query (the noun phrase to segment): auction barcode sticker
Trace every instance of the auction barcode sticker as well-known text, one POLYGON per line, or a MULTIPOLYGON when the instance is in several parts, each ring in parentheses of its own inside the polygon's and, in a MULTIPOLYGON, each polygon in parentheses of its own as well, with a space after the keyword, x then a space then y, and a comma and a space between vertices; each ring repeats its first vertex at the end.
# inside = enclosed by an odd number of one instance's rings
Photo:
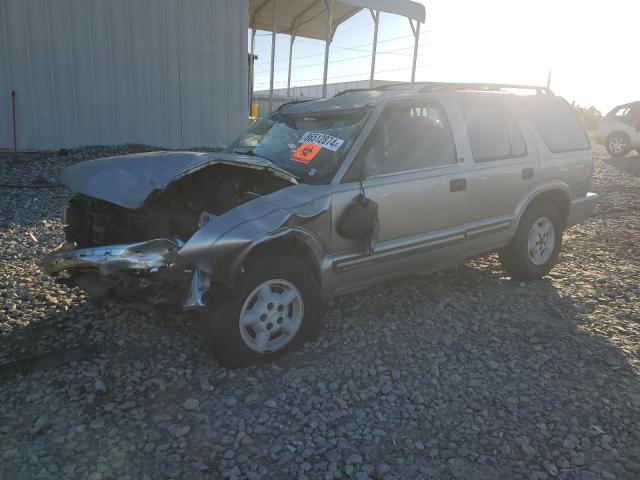
POLYGON ((313 132, 307 132, 299 139, 298 143, 305 144, 311 144, 319 146, 335 152, 341 147, 344 142, 344 140, 325 134, 313 132))

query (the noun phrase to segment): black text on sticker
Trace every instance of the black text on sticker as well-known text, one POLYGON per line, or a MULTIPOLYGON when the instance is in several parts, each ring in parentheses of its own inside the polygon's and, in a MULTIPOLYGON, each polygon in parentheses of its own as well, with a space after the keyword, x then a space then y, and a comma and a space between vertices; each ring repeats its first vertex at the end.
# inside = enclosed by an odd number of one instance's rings
POLYGON ((311 132, 307 132, 300 138, 298 143, 308 143, 320 146, 327 149, 335 152, 341 147, 344 142, 344 140, 326 134, 311 132))

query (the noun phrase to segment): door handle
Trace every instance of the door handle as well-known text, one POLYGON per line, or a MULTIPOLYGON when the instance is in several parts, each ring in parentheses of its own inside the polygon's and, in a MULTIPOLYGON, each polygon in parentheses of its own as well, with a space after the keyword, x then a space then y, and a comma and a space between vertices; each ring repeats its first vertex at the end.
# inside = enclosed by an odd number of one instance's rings
POLYGON ((462 191, 466 190, 466 179, 464 178, 460 178, 458 179, 454 179, 450 180, 450 192, 455 192, 462 191))
POLYGON ((534 169, 532 168, 524 168, 522 171, 522 179, 529 179, 533 178, 534 174, 534 169))

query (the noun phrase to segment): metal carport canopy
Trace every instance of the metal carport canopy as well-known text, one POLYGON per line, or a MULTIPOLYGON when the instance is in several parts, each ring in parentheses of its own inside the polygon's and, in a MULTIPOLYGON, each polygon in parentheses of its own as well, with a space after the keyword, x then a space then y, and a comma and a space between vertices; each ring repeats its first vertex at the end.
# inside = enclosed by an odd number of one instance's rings
POLYGON ((408 0, 249 0, 249 27, 252 31, 251 52, 253 58, 256 30, 272 31, 270 95, 272 95, 273 89, 275 46, 275 34, 290 34, 288 90, 290 86, 292 47, 297 36, 325 41, 325 54, 323 84, 323 96, 326 96, 326 90, 329 48, 337 27, 362 9, 369 9, 374 23, 374 32, 370 80, 372 84, 374 75, 379 13, 383 12, 400 15, 408 18, 415 39, 411 82, 415 81, 415 72, 420 26, 425 20, 425 9, 422 4, 408 0))
MULTIPOLYGON (((425 18, 425 9, 423 5, 409 0, 333 0, 332 5, 332 33, 328 35, 326 14, 327 10, 327 2, 323 0, 276 0, 277 15, 276 20, 276 33, 292 34, 296 36, 321 40, 330 40, 337 27, 343 22, 364 8, 376 11, 380 11, 400 15, 424 24, 425 18)), ((273 31, 273 0, 249 0, 249 28, 266 31, 273 31)))

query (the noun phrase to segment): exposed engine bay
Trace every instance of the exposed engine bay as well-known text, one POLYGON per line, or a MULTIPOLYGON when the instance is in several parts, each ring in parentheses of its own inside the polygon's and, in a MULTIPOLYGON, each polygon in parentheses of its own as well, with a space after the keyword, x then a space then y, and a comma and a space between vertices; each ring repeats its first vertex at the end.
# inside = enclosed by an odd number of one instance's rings
POLYGON ((203 168, 172 183, 164 190, 151 194, 140 208, 131 209, 78 193, 70 200, 65 216, 65 235, 68 242, 80 248, 135 242, 161 238, 185 241, 210 219, 251 200, 291 185, 289 182, 263 171, 218 164, 203 168))
MULTIPOLYGON (((212 286, 213 280, 197 267, 180 260, 178 253, 192 235, 209 222, 238 206, 292 185, 291 181, 264 169, 215 162, 185 173, 162 188, 154 188, 138 206, 133 208, 113 203, 119 199, 118 190, 122 185, 114 182, 108 192, 114 202, 94 197, 87 192, 75 194, 70 200, 64 218, 66 242, 43 258, 39 264, 45 272, 56 276, 58 282, 79 287, 93 297, 99 299, 114 295, 149 305, 182 305, 186 309, 203 306, 201 295, 212 286)), ((104 188, 104 183, 96 181, 100 188, 104 188)))

